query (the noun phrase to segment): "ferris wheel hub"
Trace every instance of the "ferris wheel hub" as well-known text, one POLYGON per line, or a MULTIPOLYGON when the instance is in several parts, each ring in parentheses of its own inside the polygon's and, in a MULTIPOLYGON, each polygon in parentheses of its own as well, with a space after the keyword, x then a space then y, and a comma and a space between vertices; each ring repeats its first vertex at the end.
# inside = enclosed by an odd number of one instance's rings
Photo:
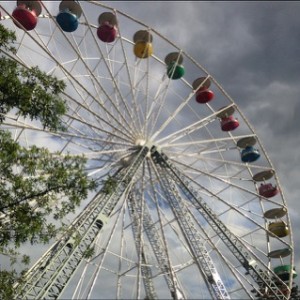
MULTIPOLYGON (((135 145, 138 148, 148 147, 146 148, 150 149, 155 149, 155 151, 161 152, 161 148, 152 141, 151 140, 147 140, 142 138, 138 138, 137 140, 136 138, 135 145)), ((147 157, 151 157, 151 150, 147 155, 147 157)))
POLYGON ((146 144, 146 140, 142 139, 143 138, 139 138, 135 141, 135 145, 138 146, 144 146, 146 144))

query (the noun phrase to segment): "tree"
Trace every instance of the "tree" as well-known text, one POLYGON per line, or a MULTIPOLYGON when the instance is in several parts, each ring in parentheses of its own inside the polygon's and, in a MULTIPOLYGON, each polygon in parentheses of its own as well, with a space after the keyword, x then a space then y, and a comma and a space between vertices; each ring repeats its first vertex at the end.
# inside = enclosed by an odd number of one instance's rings
MULTIPOLYGON (((24 242, 37 243, 47 243, 61 230, 60 223, 67 214, 74 211, 81 201, 87 197, 88 193, 96 188, 96 183, 88 178, 85 169, 86 157, 67 154, 53 153, 46 149, 33 146, 27 149, 14 140, 9 132, 1 124, 5 122, 6 114, 12 111, 18 116, 40 121, 43 127, 51 131, 66 130, 62 121, 62 117, 67 110, 67 104, 61 96, 65 86, 64 82, 46 74, 37 67, 28 68, 13 60, 15 36, 13 32, 6 29, 0 23, 0 47, 1 51, 0 62, 0 253, 9 257, 13 265, 18 254, 17 250, 24 242)), ((21 279, 20 275, 14 270, 7 271, 2 269, 0 263, 0 299, 12 299, 14 291, 13 283, 21 279)), ((22 263, 29 264, 29 256, 23 256, 22 263)))
POLYGON ((6 113, 13 109, 17 110, 16 114, 24 117, 28 117, 32 120, 40 120, 44 127, 54 131, 59 130, 65 130, 60 117, 67 112, 67 108, 66 102, 60 96, 65 87, 65 83, 52 76, 46 74, 37 67, 27 68, 9 57, 15 51, 14 47, 10 45, 15 41, 15 36, 13 32, 7 30, 0 23, 0 48, 6 56, 2 55, 0 59, 0 122, 4 121, 6 113))
POLYGON ((18 277, 16 271, 12 271, 0 270, 0 299, 13 299, 14 294, 14 290, 13 286, 14 282, 18 280, 18 277))
POLYGON ((118 184, 117 180, 110 176, 108 176, 108 177, 104 182, 104 184, 102 190, 105 194, 112 194, 115 190, 117 188, 117 184, 118 184))
POLYGON ((62 219, 70 212, 74 212, 76 206, 80 204, 81 200, 86 198, 89 190, 95 188, 95 183, 88 180, 84 170, 86 159, 81 156, 59 155, 59 153, 52 153, 44 148, 32 147, 27 149, 13 141, 9 132, 0 131, 0 197, 1 201, 0 206, 0 250, 5 250, 12 240, 15 246, 19 247, 23 243, 29 241, 32 243, 39 242, 48 242, 50 238, 54 237, 56 233, 54 225, 47 223, 47 218, 52 212, 55 219, 62 219))

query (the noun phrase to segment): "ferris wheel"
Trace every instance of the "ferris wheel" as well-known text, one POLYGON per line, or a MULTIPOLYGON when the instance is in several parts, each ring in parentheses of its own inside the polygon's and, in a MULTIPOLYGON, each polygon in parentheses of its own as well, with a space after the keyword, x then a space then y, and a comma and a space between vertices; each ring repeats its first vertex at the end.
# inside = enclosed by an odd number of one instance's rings
POLYGON ((1 1, 1 21, 7 28, 15 30, 17 37, 17 51, 13 58, 26 67, 38 66, 42 70, 66 82, 64 96, 69 109, 63 120, 68 130, 54 133, 44 129, 41 123, 9 115, 3 123, 3 128, 12 132, 18 142, 28 147, 35 145, 65 154, 83 154, 87 159, 86 172, 101 184, 99 190, 87 201, 86 205, 69 224, 69 230, 55 241, 26 274, 20 288, 27 299, 53 298, 102 299, 289 299, 295 290, 293 279, 297 276, 293 260, 293 243, 287 205, 275 170, 258 136, 238 106, 217 81, 194 59, 155 29, 124 13, 97 1, 1 1), (85 252, 92 247, 94 251, 93 257, 86 257, 85 252))

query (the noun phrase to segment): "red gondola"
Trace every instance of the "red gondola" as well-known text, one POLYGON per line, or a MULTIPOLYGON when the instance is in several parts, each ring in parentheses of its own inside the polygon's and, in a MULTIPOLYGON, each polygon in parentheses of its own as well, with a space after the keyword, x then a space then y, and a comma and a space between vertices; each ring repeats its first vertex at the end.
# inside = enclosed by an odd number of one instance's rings
POLYGON ((261 184, 261 186, 259 188, 259 194, 264 197, 269 198, 273 197, 279 193, 279 191, 278 187, 273 185, 270 183, 264 183, 266 184, 261 184))
POLYGON ((239 123, 237 119, 233 117, 234 111, 235 113, 235 108, 232 106, 228 106, 227 108, 225 107, 221 108, 219 114, 218 112, 217 116, 220 120, 221 126, 221 130, 226 132, 231 131, 239 127, 239 123))
POLYGON ((209 89, 205 89, 205 87, 201 87, 196 93, 196 101, 201 104, 210 102, 214 97, 214 93, 210 90, 209 89))
POLYGON ((226 117, 222 119, 221 120, 221 127, 222 131, 231 131, 235 129, 239 126, 239 124, 238 120, 233 117, 234 116, 228 116, 230 117, 226 117))
POLYGON ((214 97, 214 95, 213 91, 209 90, 211 83, 210 79, 207 77, 202 77, 195 79, 192 85, 194 90, 196 91, 195 96, 197 102, 202 104, 210 102, 214 97))
POLYGON ((38 21, 38 17, 41 13, 42 9, 41 5, 39 1, 17 1, 17 6, 13 12, 12 15, 14 24, 18 27, 22 29, 24 29, 28 31, 33 30, 36 26, 38 21))

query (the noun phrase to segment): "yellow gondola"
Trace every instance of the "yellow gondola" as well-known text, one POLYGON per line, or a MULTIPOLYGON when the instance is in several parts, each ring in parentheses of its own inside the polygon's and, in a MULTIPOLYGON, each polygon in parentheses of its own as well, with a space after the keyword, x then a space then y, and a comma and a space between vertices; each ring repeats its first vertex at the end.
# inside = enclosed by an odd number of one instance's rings
POLYGON ((146 58, 150 57, 153 53, 153 49, 152 42, 153 38, 151 34, 148 31, 144 30, 140 30, 134 34, 133 40, 135 44, 134 47, 134 54, 139 58, 146 58))

